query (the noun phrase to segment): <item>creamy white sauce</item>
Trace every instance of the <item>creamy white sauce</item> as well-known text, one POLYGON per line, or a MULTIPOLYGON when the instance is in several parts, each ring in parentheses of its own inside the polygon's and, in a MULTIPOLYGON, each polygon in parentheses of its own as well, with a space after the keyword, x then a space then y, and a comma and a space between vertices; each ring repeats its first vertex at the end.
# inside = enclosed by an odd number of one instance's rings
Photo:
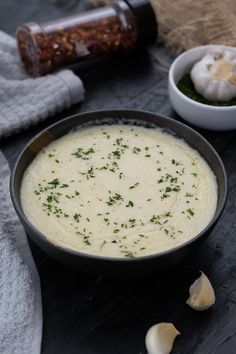
POLYGON ((187 241, 200 232, 213 219, 217 202, 217 185, 215 176, 206 162, 198 152, 179 139, 158 129, 151 129, 129 125, 106 125, 89 128, 69 134, 53 142, 40 152, 27 169, 23 178, 21 190, 21 199, 24 213, 33 225, 55 244, 86 253, 104 256, 119 257, 135 257, 156 253, 170 249, 187 241))

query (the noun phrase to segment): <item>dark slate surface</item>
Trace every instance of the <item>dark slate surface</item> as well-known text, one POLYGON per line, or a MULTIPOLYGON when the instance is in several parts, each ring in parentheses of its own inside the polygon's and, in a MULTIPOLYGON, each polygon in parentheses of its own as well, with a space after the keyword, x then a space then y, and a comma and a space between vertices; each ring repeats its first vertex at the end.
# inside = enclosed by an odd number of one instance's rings
MULTIPOLYGON (((57 263, 31 243, 32 249, 41 279, 44 317, 43 341, 42 354, 142 354, 146 353, 144 342, 145 334, 149 326, 160 321, 172 321, 182 334, 176 342, 173 353, 186 354, 236 354, 236 231, 235 204, 236 194, 236 132, 217 133, 199 130, 212 144, 223 159, 229 177, 229 197, 223 216, 211 236, 192 258, 185 261, 174 269, 163 274, 136 280, 125 280, 107 279, 79 274, 57 263), (217 301, 212 309, 204 313, 195 312, 185 305, 189 286, 196 278, 199 270, 203 270, 211 279, 216 292, 217 301)), ((12 166, 25 143, 45 126, 72 113, 105 108, 131 108, 147 110, 168 115, 179 119, 170 108, 167 92, 167 75, 159 66, 157 57, 165 55, 163 49, 152 48, 146 53, 136 53, 127 57, 121 56, 100 61, 92 65, 83 65, 76 69, 84 80, 87 91, 85 103, 47 120, 45 123, 10 138, 1 141, 0 146, 12 166)), ((82 6, 79 1, 74 0, 60 1, 60 6, 49 0, 0 0, 0 28, 13 35, 17 25, 25 21, 34 20, 43 20, 78 11, 82 6)))

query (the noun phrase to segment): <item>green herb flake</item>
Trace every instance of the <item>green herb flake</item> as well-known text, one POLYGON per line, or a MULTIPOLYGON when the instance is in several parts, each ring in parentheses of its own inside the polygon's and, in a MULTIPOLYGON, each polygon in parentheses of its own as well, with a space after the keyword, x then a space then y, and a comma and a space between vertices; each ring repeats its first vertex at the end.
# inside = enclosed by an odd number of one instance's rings
POLYGON ((86 171, 88 172, 80 172, 80 174, 86 176, 87 179, 94 178, 95 178, 93 165, 92 167, 91 167, 86 171))
POLYGON ((150 218, 150 222, 157 224, 160 224, 160 216, 158 215, 153 215, 151 219, 150 218))
POLYGON ((49 182, 48 181, 48 185, 52 186, 53 188, 57 188, 55 187, 59 186, 60 183, 58 178, 55 178, 55 179, 49 182))
POLYGON ((189 193, 187 193, 186 192, 185 197, 193 197, 193 194, 189 193))
POLYGON ((67 184, 63 184, 59 187, 62 188, 68 188, 70 186, 67 184))
POLYGON ((126 207, 134 207, 134 205, 133 201, 129 201, 126 205, 126 207))
POLYGON ((118 193, 116 193, 112 196, 109 196, 109 199, 106 203, 106 204, 111 205, 113 205, 117 203, 118 202, 119 202, 123 201, 123 197, 118 193))
POLYGON ((89 159, 89 155, 94 154, 92 153, 96 153, 95 152, 93 148, 86 149, 88 150, 79 147, 76 151, 71 154, 72 155, 76 157, 76 158, 80 158, 84 160, 88 160, 89 159))
POLYGON ((79 223, 81 218, 81 214, 75 213, 73 216, 74 220, 78 223, 79 223))
POLYGON ((195 214, 193 210, 189 208, 189 209, 186 210, 189 215, 194 216, 194 214, 195 214))
POLYGON ((125 254, 125 257, 134 258, 135 257, 133 252, 129 251, 120 251, 125 254))
POLYGON ((103 247, 107 242, 105 239, 100 246, 100 251, 103 247))
POLYGON ((174 159, 170 160, 173 162, 171 163, 177 166, 182 165, 182 163, 178 161, 177 161, 174 159))
POLYGON ((117 233, 121 231, 119 229, 115 229, 114 228, 113 233, 117 233))
POLYGON ((137 147, 134 147, 132 150, 133 153, 135 154, 139 154, 141 151, 141 149, 137 147))
POLYGON ((141 183, 137 182, 135 184, 130 186, 129 189, 133 189, 139 185, 141 183))

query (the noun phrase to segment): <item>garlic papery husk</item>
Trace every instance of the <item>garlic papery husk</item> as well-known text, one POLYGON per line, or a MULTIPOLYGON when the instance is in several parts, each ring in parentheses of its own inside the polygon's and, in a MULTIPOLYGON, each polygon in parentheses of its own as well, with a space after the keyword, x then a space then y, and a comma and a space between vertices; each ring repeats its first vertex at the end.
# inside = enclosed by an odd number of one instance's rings
POLYGON ((214 290, 207 276, 202 272, 201 271, 201 276, 197 279, 195 281, 189 288, 190 296, 186 302, 189 306, 198 311, 203 311, 209 309, 215 302, 215 295, 214 290))
POLYGON ((151 327, 148 331, 146 335, 145 342, 148 353, 149 354, 168 354, 171 352, 173 345, 175 339, 177 335, 180 335, 180 333, 175 327, 172 323, 166 323, 162 322, 164 323, 159 323, 151 327))
POLYGON ((217 101, 226 102, 236 97, 236 53, 229 50, 215 48, 211 48, 203 58, 198 62, 194 65, 191 71, 191 78, 194 85, 196 91, 206 99, 210 101, 217 101))

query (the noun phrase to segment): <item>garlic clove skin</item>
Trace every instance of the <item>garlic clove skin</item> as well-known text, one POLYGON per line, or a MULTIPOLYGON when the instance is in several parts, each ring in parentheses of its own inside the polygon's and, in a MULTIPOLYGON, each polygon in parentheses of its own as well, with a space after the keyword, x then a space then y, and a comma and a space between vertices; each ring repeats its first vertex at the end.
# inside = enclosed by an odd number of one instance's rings
POLYGON ((190 296, 186 302, 189 306, 195 310, 199 311, 203 311, 209 309, 215 302, 215 295, 214 290, 207 276, 202 272, 201 271, 201 276, 197 279, 194 282, 190 287, 189 290, 190 296))
POLYGON ((211 48, 203 58, 193 66, 190 75, 196 91, 200 94, 206 99, 210 101, 217 101, 226 102, 236 97, 236 56, 234 52, 227 50, 219 49, 215 48, 211 48))
POLYGON ((224 53, 223 49, 215 47, 211 47, 213 48, 210 48, 208 52, 209 54, 210 55, 216 60, 222 59, 223 58, 225 53, 224 53))
POLYGON ((168 354, 172 351, 174 341, 177 335, 180 335, 180 333, 175 327, 172 323, 166 323, 162 322, 164 323, 159 323, 151 327, 148 331, 146 335, 145 342, 148 353, 149 354, 168 354))

